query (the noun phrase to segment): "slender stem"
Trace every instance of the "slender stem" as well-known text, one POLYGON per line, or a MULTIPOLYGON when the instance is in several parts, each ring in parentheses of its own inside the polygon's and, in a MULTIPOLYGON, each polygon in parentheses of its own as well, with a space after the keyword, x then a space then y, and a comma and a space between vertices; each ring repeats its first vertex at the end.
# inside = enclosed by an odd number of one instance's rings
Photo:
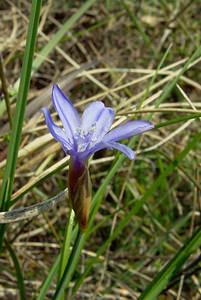
POLYGON ((15 252, 12 248, 8 241, 6 240, 5 239, 5 243, 10 255, 14 265, 15 269, 17 282, 18 286, 19 298, 21 300, 26 300, 26 293, 24 281, 23 275, 18 258, 15 252))
MULTIPOLYGON (((58 277, 58 282, 60 281, 63 275, 65 269, 68 262, 68 259, 70 255, 70 245, 72 238, 72 233, 74 221, 74 217, 75 215, 73 210, 71 208, 70 213, 69 219, 67 222, 65 232, 64 240, 61 254, 59 270, 58 277)), ((65 300, 65 294, 63 291, 63 296, 62 294, 61 299, 65 300)))
POLYGON ((36 300, 42 300, 46 299, 46 294, 48 291, 55 274, 57 274, 59 266, 60 256, 60 254, 59 254, 56 259, 55 262, 49 271, 48 275, 47 276, 39 289, 39 293, 37 297, 36 296, 36 300))
MULTIPOLYGON (((189 113, 196 114, 201 112, 200 110, 187 109, 179 108, 160 108, 156 109, 154 108, 151 108, 147 109, 141 109, 133 111, 127 111, 126 113, 130 118, 130 116, 134 116, 136 114, 140 114, 153 112, 157 112, 161 113, 165 112, 176 113, 176 112, 181 113, 189 113)), ((124 116, 125 114, 121 113, 123 114, 118 114, 124 116)))
MULTIPOLYGON (((18 95, 17 99, 16 110, 13 122, 16 125, 12 128, 11 135, 8 150, 8 154, 0 195, 0 211, 7 210, 9 209, 14 180, 17 158, 21 139, 21 135, 23 124, 25 110, 27 99, 31 76, 32 65, 37 34, 39 19, 40 15, 40 11, 42 0, 33 0, 31 9, 29 25, 27 35, 26 45, 21 74, 20 79, 20 83, 18 95)), ((5 225, 0 225, 0 249, 1 251, 4 234, 5 229, 5 225)))
POLYGON ((201 118, 201 114, 199 113, 200 114, 189 115, 185 115, 187 116, 180 117, 173 119, 172 119, 168 121, 162 122, 155 126, 155 128, 159 128, 171 125, 176 124, 180 122, 182 122, 192 119, 197 119, 201 118))
POLYGON ((6 78, 3 65, 3 60, 1 52, 0 54, 0 77, 2 84, 2 89, 5 99, 6 106, 8 117, 10 128, 11 130, 12 128, 12 121, 10 105, 9 99, 9 95, 8 91, 7 86, 6 78))
POLYGON ((79 245, 83 243, 85 235, 85 233, 84 233, 79 230, 73 247, 73 251, 72 251, 66 266, 62 277, 58 284, 57 288, 54 295, 52 299, 55 300, 59 300, 62 298, 60 298, 66 285, 68 284, 71 278, 78 261, 81 249, 79 245), (78 251, 74 250, 77 249, 78 251))

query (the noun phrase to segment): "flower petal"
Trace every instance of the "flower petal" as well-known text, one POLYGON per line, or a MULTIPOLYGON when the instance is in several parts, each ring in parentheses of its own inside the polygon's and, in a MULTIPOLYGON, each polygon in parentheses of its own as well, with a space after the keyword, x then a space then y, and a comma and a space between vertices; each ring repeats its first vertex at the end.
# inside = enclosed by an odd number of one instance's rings
POLYGON ((64 127, 66 134, 72 143, 73 141, 73 135, 76 130, 76 128, 80 127, 80 123, 81 123, 79 115, 77 111, 72 104, 68 98, 67 98, 56 84, 53 85, 52 94, 52 98, 53 104, 59 115, 59 117, 64 127))
POLYGON ((81 124, 82 130, 87 131, 91 126, 95 124, 99 116, 104 108, 104 103, 103 103, 100 101, 97 101, 90 103, 86 108, 83 113, 82 118, 82 126, 81 124))
POLYGON ((115 142, 111 142, 106 144, 108 145, 107 148, 112 148, 117 150, 125 154, 130 160, 134 160, 135 158, 135 153, 132 149, 127 146, 126 145, 115 142))
POLYGON ((129 137, 137 135, 152 129, 154 126, 151 122, 142 120, 137 120, 135 121, 128 121, 127 123, 123 124, 112 130, 104 136, 103 141, 104 142, 118 141, 119 140, 129 138, 129 137))
POLYGON ((64 151, 68 151, 72 149, 72 146, 67 139, 66 135, 63 129, 62 129, 54 123, 52 119, 48 109, 45 107, 41 109, 45 117, 45 120, 48 128, 50 132, 55 139, 62 144, 64 151))
POLYGON ((109 143, 100 142, 93 147, 87 151, 80 155, 80 159, 84 161, 85 160, 87 159, 96 152, 103 149, 115 149, 122 152, 123 153, 130 159, 132 160, 135 159, 135 153, 132 149, 127 146, 126 145, 115 142, 107 142, 109 143))
POLYGON ((105 135, 109 130, 111 127, 114 117, 114 110, 110 108, 104 108, 97 117, 96 120, 96 127, 95 134, 96 142, 100 142, 105 135))

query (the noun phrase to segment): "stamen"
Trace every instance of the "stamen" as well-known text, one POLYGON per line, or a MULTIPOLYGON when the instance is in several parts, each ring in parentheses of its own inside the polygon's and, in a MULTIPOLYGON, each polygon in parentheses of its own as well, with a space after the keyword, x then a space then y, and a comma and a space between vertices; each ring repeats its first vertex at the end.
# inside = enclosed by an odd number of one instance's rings
POLYGON ((82 152, 86 150, 87 148, 92 147, 97 140, 96 131, 96 122, 91 125, 91 127, 87 130, 85 130, 81 128, 80 127, 76 129, 75 134, 76 135, 74 135, 77 142, 77 146, 78 152, 82 152))
POLYGON ((78 144, 78 152, 82 152, 86 150, 88 145, 88 143, 81 143, 83 144, 78 144))

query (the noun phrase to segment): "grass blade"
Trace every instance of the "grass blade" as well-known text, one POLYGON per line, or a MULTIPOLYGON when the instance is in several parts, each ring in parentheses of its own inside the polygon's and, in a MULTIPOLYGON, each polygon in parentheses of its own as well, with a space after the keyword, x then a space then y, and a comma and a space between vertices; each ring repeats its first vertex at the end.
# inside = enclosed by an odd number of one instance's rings
POLYGON ((18 284, 19 294, 21 300, 26 300, 26 295, 24 281, 23 276, 18 259, 15 253, 10 244, 6 241, 6 246, 8 250, 14 264, 16 272, 17 284, 18 284))
POLYGON ((166 266, 162 269, 151 283, 145 290, 140 297, 139 300, 153 300, 157 298, 157 297, 162 291, 166 286, 172 277, 177 273, 188 258, 193 252, 201 246, 201 228, 199 228, 193 235, 191 238, 181 249, 166 266))
MULTIPOLYGON (((68 261, 68 260, 70 253, 70 246, 72 239, 72 233, 74 221, 74 212, 71 208, 69 219, 66 225, 65 234, 62 251, 61 252, 61 256, 59 269, 59 273, 58 280, 60 280, 61 279, 68 261)), ((65 300, 65 296, 64 293, 60 298, 65 300)))
MULTIPOLYGON (((9 205, 12 191, 17 158, 21 137, 24 115, 26 104, 31 75, 32 64, 35 46, 38 26, 40 13, 41 4, 41 0, 36 1, 32 0, 32 5, 29 25, 28 29, 26 46, 21 73, 19 91, 17 99, 16 110, 13 123, 16 125, 12 128, 11 136, 8 151, 7 161, 0 195, 0 207, 1 211, 9 209, 9 205)), ((2 245, 4 226, 0 226, 0 250, 2 245)))
POLYGON ((58 273, 60 258, 62 256, 58 255, 55 262, 49 271, 48 275, 47 276, 40 289, 39 295, 38 295, 36 299, 39 300, 44 300, 47 293, 50 288, 51 283, 53 279, 56 275, 58 273))

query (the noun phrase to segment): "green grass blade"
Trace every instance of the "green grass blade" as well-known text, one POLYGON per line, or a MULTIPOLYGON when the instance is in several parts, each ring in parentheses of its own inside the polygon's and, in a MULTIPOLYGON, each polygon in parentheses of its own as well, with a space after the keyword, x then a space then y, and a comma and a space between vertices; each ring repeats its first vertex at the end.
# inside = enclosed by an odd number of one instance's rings
MULTIPOLYGON (((38 300, 42 300, 44 299, 46 294, 48 291, 53 280, 57 275, 57 274, 61 274, 61 254, 59 254, 56 259, 52 267, 42 285, 38 296, 36 299, 38 300)), ((68 245, 69 245, 69 241, 70 242, 74 239, 77 229, 73 230, 72 235, 71 233, 73 222, 74 217, 74 213, 72 211, 72 214, 70 216, 70 220, 69 227, 67 223, 67 237, 70 233, 70 237, 66 240, 68 241, 63 243, 67 245, 63 247, 66 250, 62 250, 64 254, 64 258, 62 260, 62 272, 64 271, 64 267, 66 266, 69 256, 70 253, 69 252, 70 249, 68 245), (66 259, 65 257, 66 254, 66 259)))
POLYGON ((12 259, 13 263, 15 267, 17 282, 18 286, 19 294, 21 300, 26 300, 26 295, 24 281, 23 276, 18 259, 15 253, 10 244, 6 241, 6 246, 12 259))
POLYGON ((157 297, 167 285, 171 278, 177 273, 188 258, 193 252, 201 246, 201 228, 199 228, 193 235, 191 238, 181 249, 166 266, 162 269, 151 283, 145 290, 140 297, 139 300, 153 300, 157 298, 157 297))
MULTIPOLYGON (((26 104, 31 75, 32 64, 38 27, 40 12, 41 4, 41 0, 36 1, 32 0, 32 5, 29 25, 28 29, 26 47, 23 62, 20 81, 19 91, 17 99, 16 110, 13 123, 15 124, 12 130, 8 150, 7 162, 6 164, 0 196, 0 210, 6 210, 9 208, 9 204, 12 191, 17 158, 21 137, 24 115, 26 104)), ((1 247, 3 238, 4 226, 1 226, 0 231, 0 249, 1 247)))
POLYGON ((70 252, 70 244, 72 236, 72 232, 74 220, 74 212, 71 208, 69 219, 69 220, 66 226, 65 238, 64 240, 62 252, 61 257, 60 267, 59 272, 59 279, 61 278, 65 268, 66 264, 67 263, 70 252))
POLYGON ((83 233, 79 230, 74 246, 69 259, 68 264, 67 264, 62 277, 58 284, 56 291, 53 297, 53 300, 60 300, 63 292, 65 288, 67 288, 74 272, 78 262, 80 255, 82 249, 85 241, 86 240, 85 235, 86 237, 86 233, 83 233))
POLYGON ((44 300, 47 293, 50 288, 51 282, 52 284, 53 279, 56 275, 58 273, 60 258, 61 257, 60 254, 59 254, 56 259, 56 260, 50 270, 47 276, 47 277, 43 283, 40 289, 39 295, 38 295, 36 299, 39 300, 44 300))
POLYGON ((197 119, 201 118, 201 114, 199 112, 198 114, 188 115, 181 117, 177 117, 179 118, 172 119, 168 121, 162 122, 155 126, 155 128, 159 128, 164 127, 175 124, 182 122, 189 121, 187 120, 193 119, 197 119))
MULTIPOLYGON (((59 269, 58 280, 61 280, 62 277, 66 266, 67 264, 70 253, 70 246, 72 239, 72 233, 74 221, 74 217, 75 215, 73 210, 71 208, 69 219, 66 226, 64 239, 63 246, 61 254, 60 264, 59 269)), ((65 299, 65 295, 63 292, 63 296, 62 294, 61 299, 65 299)))

